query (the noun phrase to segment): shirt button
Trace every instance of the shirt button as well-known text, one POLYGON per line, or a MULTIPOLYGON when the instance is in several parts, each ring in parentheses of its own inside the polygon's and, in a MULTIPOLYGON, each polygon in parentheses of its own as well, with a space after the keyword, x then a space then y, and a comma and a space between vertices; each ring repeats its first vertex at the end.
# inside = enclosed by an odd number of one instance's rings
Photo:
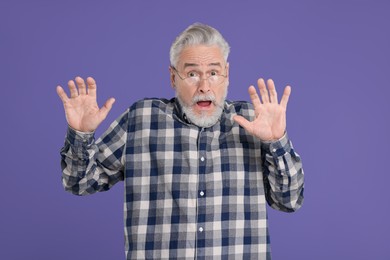
POLYGON ((202 196, 204 196, 204 191, 200 191, 200 196, 204 197, 202 196))
POLYGON ((202 156, 200 159, 202 162, 206 159, 202 156))
POLYGON ((274 148, 272 150, 273 152, 277 152, 275 151, 278 149, 274 148))
POLYGON ((199 232, 203 232, 203 227, 200 227, 199 230, 199 232))

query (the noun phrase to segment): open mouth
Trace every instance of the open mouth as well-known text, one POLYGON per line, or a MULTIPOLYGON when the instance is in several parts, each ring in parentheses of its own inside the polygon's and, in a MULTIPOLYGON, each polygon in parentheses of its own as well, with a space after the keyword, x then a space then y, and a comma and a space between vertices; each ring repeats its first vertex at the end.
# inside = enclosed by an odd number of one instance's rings
POLYGON ((201 107, 206 107, 210 106, 212 102, 210 101, 199 101, 198 100, 197 105, 201 107))

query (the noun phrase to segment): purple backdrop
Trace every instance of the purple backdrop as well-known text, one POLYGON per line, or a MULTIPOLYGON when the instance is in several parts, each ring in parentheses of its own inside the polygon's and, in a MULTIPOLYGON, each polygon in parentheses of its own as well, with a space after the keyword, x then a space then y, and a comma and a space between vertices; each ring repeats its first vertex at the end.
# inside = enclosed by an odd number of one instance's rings
POLYGON ((288 132, 303 160, 306 177, 305 203, 302 209, 292 215, 269 210, 273 259, 390 259, 388 243, 390 205, 388 187, 390 180, 387 161, 389 145, 387 135, 389 127, 390 89, 388 77, 390 70, 390 1, 279 1, 275 4, 268 1, 192 1, 41 1, 0 1, 0 48, 1 120, 0 259, 54 259, 58 260, 99 259, 124 259, 123 219, 123 183, 116 185, 111 191, 87 197, 77 197, 63 191, 60 179, 61 175, 59 152, 65 135, 66 125, 62 105, 54 89, 58 85, 66 86, 67 81, 78 75, 95 77, 98 83, 100 105, 111 95, 118 99, 112 111, 97 133, 101 134, 114 119, 136 100, 145 97, 169 97, 173 95, 168 76, 169 47, 175 36, 191 23, 198 21, 209 24, 219 29, 231 45, 229 99, 249 100, 246 87, 255 83, 258 77, 273 78, 280 93, 286 84, 291 84, 293 89, 288 109, 288 132))

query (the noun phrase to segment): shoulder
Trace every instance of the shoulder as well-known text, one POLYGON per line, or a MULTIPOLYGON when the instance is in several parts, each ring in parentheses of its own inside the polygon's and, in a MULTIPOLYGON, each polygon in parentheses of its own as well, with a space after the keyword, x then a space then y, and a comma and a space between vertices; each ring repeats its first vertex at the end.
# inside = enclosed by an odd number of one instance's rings
POLYGON ((165 109, 169 107, 170 105, 173 106, 173 102, 172 99, 170 100, 162 98, 144 98, 146 99, 139 100, 132 104, 129 109, 130 111, 134 110, 138 110, 154 108, 158 108, 165 109))
POLYGON ((246 118, 250 118, 254 117, 254 112, 253 105, 250 103, 246 101, 234 101, 226 100, 225 103, 225 112, 234 115, 240 115, 246 118))
POLYGON ((132 104, 127 110, 127 116, 130 124, 141 126, 142 124, 142 128, 148 127, 153 122, 163 122, 171 120, 174 108, 174 99, 154 98, 144 98, 146 99, 139 100, 132 104))
POLYGON ((172 114, 172 111, 174 107, 174 103, 173 99, 155 98, 144 98, 146 99, 139 100, 132 104, 128 109, 129 114, 134 116, 135 115, 141 115, 145 116, 153 114, 172 114))

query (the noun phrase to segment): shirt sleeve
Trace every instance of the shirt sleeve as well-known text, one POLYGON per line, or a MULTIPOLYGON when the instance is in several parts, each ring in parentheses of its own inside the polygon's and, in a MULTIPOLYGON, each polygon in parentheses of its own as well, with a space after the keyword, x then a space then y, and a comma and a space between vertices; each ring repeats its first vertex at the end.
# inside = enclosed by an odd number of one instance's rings
POLYGON ((94 137, 94 133, 82 133, 68 127, 64 146, 61 151, 62 182, 65 190, 77 195, 86 195, 109 190, 115 184, 124 179, 124 154, 127 137, 127 129, 128 113, 124 112, 118 119, 114 121, 103 135, 99 139, 95 141, 94 137))
POLYGON ((267 142, 262 144, 263 156, 263 166, 264 178, 265 194, 268 204, 275 209, 286 212, 293 212, 300 208, 303 202, 304 180, 304 174, 300 157, 294 150, 291 142, 288 138, 287 133, 285 136, 274 142, 267 142))

